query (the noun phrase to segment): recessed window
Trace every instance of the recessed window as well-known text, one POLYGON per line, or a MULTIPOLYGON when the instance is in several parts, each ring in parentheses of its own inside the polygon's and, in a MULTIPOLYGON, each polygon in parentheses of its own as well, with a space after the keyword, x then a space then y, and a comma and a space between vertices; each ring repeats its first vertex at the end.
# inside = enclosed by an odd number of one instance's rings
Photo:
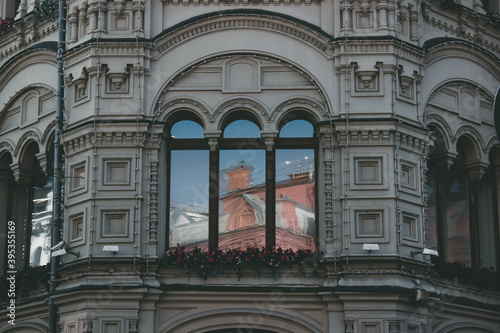
POLYGON ((260 138, 260 128, 253 122, 246 119, 235 119, 226 126, 216 148, 210 151, 207 139, 185 140, 176 138, 167 140, 170 180, 168 197, 169 203, 169 226, 168 243, 170 248, 181 245, 189 249, 196 247, 206 250, 210 248, 233 249, 244 249, 248 247, 279 246, 285 249, 316 249, 316 223, 315 146, 312 136, 304 139, 300 137, 276 138, 272 150, 267 149, 266 142, 260 138))
POLYGON ((427 214, 429 222, 427 236, 427 247, 437 249, 447 262, 459 262, 471 267, 484 267, 498 269, 499 258, 497 248, 498 231, 496 226, 498 210, 495 203, 495 179, 493 166, 488 167, 480 178, 471 173, 466 162, 466 151, 471 148, 464 140, 459 140, 457 148, 459 153, 449 169, 444 162, 439 151, 432 155, 428 164, 427 185, 427 193, 428 203, 427 214))

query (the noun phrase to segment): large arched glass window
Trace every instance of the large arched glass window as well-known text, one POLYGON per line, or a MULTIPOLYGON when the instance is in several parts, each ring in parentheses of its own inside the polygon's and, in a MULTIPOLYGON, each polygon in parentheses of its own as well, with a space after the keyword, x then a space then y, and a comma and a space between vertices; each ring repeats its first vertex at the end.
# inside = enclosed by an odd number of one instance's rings
POLYGON ((448 262, 459 262, 471 267, 484 267, 498 269, 500 260, 497 249, 498 231, 496 224, 498 220, 498 208, 495 204, 496 200, 495 194, 496 190, 494 173, 491 164, 481 177, 475 176, 472 167, 466 162, 467 149, 470 149, 465 140, 459 140, 457 146, 458 155, 454 159, 450 168, 447 164, 442 150, 438 150, 433 153, 428 163, 427 185, 428 211, 429 225, 427 243, 428 247, 439 250, 440 255, 448 262))
POLYGON ((222 137, 218 140, 216 149, 210 150, 207 140, 193 134, 186 136, 186 133, 202 133, 202 127, 193 121, 179 121, 172 126, 167 140, 169 165, 169 225, 168 244, 170 248, 180 245, 190 249, 197 247, 203 250, 218 248, 225 249, 278 246, 284 248, 316 250, 315 141, 313 127, 308 121, 295 120, 288 123, 281 129, 280 134, 271 145, 260 137, 260 128, 256 122, 246 119, 233 119, 222 128, 222 137))
MULTIPOLYGON (((15 266, 9 268, 18 270, 24 267, 45 265, 50 262, 51 235, 52 206, 53 202, 52 177, 44 174, 35 155, 39 152, 37 144, 33 141, 28 143, 23 151, 23 155, 19 163, 21 171, 19 181, 15 181, 10 165, 13 161, 9 153, 0 154, 0 231, 0 244, 6 245, 0 249, 0 273, 4 273, 7 269, 6 255, 8 243, 10 232, 15 232, 15 246, 16 251, 15 266), (10 224, 14 222, 15 228, 10 224)), ((49 174, 53 171, 49 169, 49 174)))

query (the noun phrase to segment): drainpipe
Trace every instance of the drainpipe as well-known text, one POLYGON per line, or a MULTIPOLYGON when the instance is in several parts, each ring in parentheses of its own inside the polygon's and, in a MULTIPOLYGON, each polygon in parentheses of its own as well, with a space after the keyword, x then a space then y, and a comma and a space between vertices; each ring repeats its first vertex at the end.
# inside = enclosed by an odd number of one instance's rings
MULTIPOLYGON (((54 141, 54 169, 53 192, 53 209, 52 232, 52 248, 61 241, 60 237, 62 228, 61 219, 61 211, 62 199, 61 197, 63 176, 62 167, 62 148, 60 139, 63 123, 64 95, 64 82, 63 61, 62 57, 65 49, 66 7, 65 0, 59 0, 58 38, 57 59, 57 79, 56 102, 56 119, 54 141)), ((49 333, 57 333, 58 329, 58 320, 57 309, 53 301, 53 294, 55 291, 55 276, 58 265, 58 257, 51 258, 50 283, 48 306, 49 333)))

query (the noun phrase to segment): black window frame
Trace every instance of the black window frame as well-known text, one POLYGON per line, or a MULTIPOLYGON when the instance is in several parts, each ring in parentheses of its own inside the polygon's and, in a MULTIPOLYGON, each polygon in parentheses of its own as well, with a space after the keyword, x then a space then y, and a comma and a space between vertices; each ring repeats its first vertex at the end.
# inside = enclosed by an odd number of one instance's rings
MULTIPOLYGON (((315 233, 314 238, 316 250, 319 246, 318 209, 318 178, 317 174, 318 166, 318 136, 314 125, 309 119, 299 118, 310 123, 314 129, 312 137, 280 138, 278 134, 274 139, 272 149, 266 149, 269 147, 264 138, 225 138, 221 135, 217 140, 216 149, 210 149, 209 138, 199 139, 173 138, 171 134, 172 127, 178 122, 184 120, 190 120, 202 125, 200 121, 190 116, 183 118, 177 118, 171 124, 167 124, 166 146, 167 178, 168 182, 166 200, 166 215, 165 246, 167 250, 171 248, 176 244, 169 244, 170 222, 170 203, 171 195, 170 191, 171 169, 171 152, 175 150, 209 150, 209 199, 208 208, 209 212, 208 249, 212 251, 218 248, 219 229, 219 159, 221 150, 240 149, 260 149, 265 150, 266 194, 266 207, 265 240, 266 248, 276 247, 276 149, 310 149, 314 151, 314 173, 315 205, 314 209, 315 217, 315 233)), ((225 123, 222 132, 231 123, 237 120, 249 120, 255 123, 252 119, 244 117, 233 117, 225 123)), ((287 123, 282 123, 280 129, 287 123)))

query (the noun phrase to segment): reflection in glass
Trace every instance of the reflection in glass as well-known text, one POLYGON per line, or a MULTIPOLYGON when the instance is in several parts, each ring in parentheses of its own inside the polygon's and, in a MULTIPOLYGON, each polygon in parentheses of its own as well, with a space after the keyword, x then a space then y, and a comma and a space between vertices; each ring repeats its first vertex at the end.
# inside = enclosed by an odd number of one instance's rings
POLYGON ((488 267, 497 270, 497 252, 491 249, 495 249, 495 227, 493 186, 494 182, 484 178, 477 182, 478 201, 477 199, 478 210, 478 233, 479 239, 478 243, 479 247, 479 267, 488 267))
POLYGON ((51 234, 51 225, 53 206, 53 191, 52 178, 49 178, 47 182, 41 187, 33 187, 33 195, 31 215, 30 251, 29 264, 31 266, 36 266, 45 265, 50 262, 51 234))
POLYGON ((250 246, 265 247, 265 150, 260 150, 220 150, 219 195, 220 202, 219 209, 219 249, 244 249, 250 246))
POLYGON ((254 123, 250 121, 246 120, 236 120, 229 124, 224 130, 223 138, 260 138, 260 130, 258 126, 254 123))
POLYGON ((443 196, 443 206, 445 237, 445 243, 446 259, 451 262, 458 261, 469 266, 471 265, 470 240, 469 213, 467 181, 466 175, 462 173, 451 171, 448 179, 446 183, 445 192, 443 196))
POLYGON ((289 122, 285 125, 283 127, 280 132, 279 136, 282 138, 303 137, 307 137, 312 138, 314 131, 313 125, 309 122, 304 120, 297 119, 299 120, 294 120, 289 122))
POLYGON ((208 209, 209 187, 209 150, 172 150, 171 155, 170 196, 170 206, 169 243, 171 248, 175 248, 177 244, 185 246, 188 251, 196 246, 206 251, 208 247, 208 209))
POLYGON ((276 151, 276 246, 285 249, 290 248, 294 250, 305 249, 315 250, 315 212, 314 149, 282 149, 276 151))
POLYGON ((200 138, 204 138, 204 131, 202 126, 197 123, 193 121, 188 120, 184 120, 176 123, 172 126, 171 133, 172 138, 179 139, 200 138))

